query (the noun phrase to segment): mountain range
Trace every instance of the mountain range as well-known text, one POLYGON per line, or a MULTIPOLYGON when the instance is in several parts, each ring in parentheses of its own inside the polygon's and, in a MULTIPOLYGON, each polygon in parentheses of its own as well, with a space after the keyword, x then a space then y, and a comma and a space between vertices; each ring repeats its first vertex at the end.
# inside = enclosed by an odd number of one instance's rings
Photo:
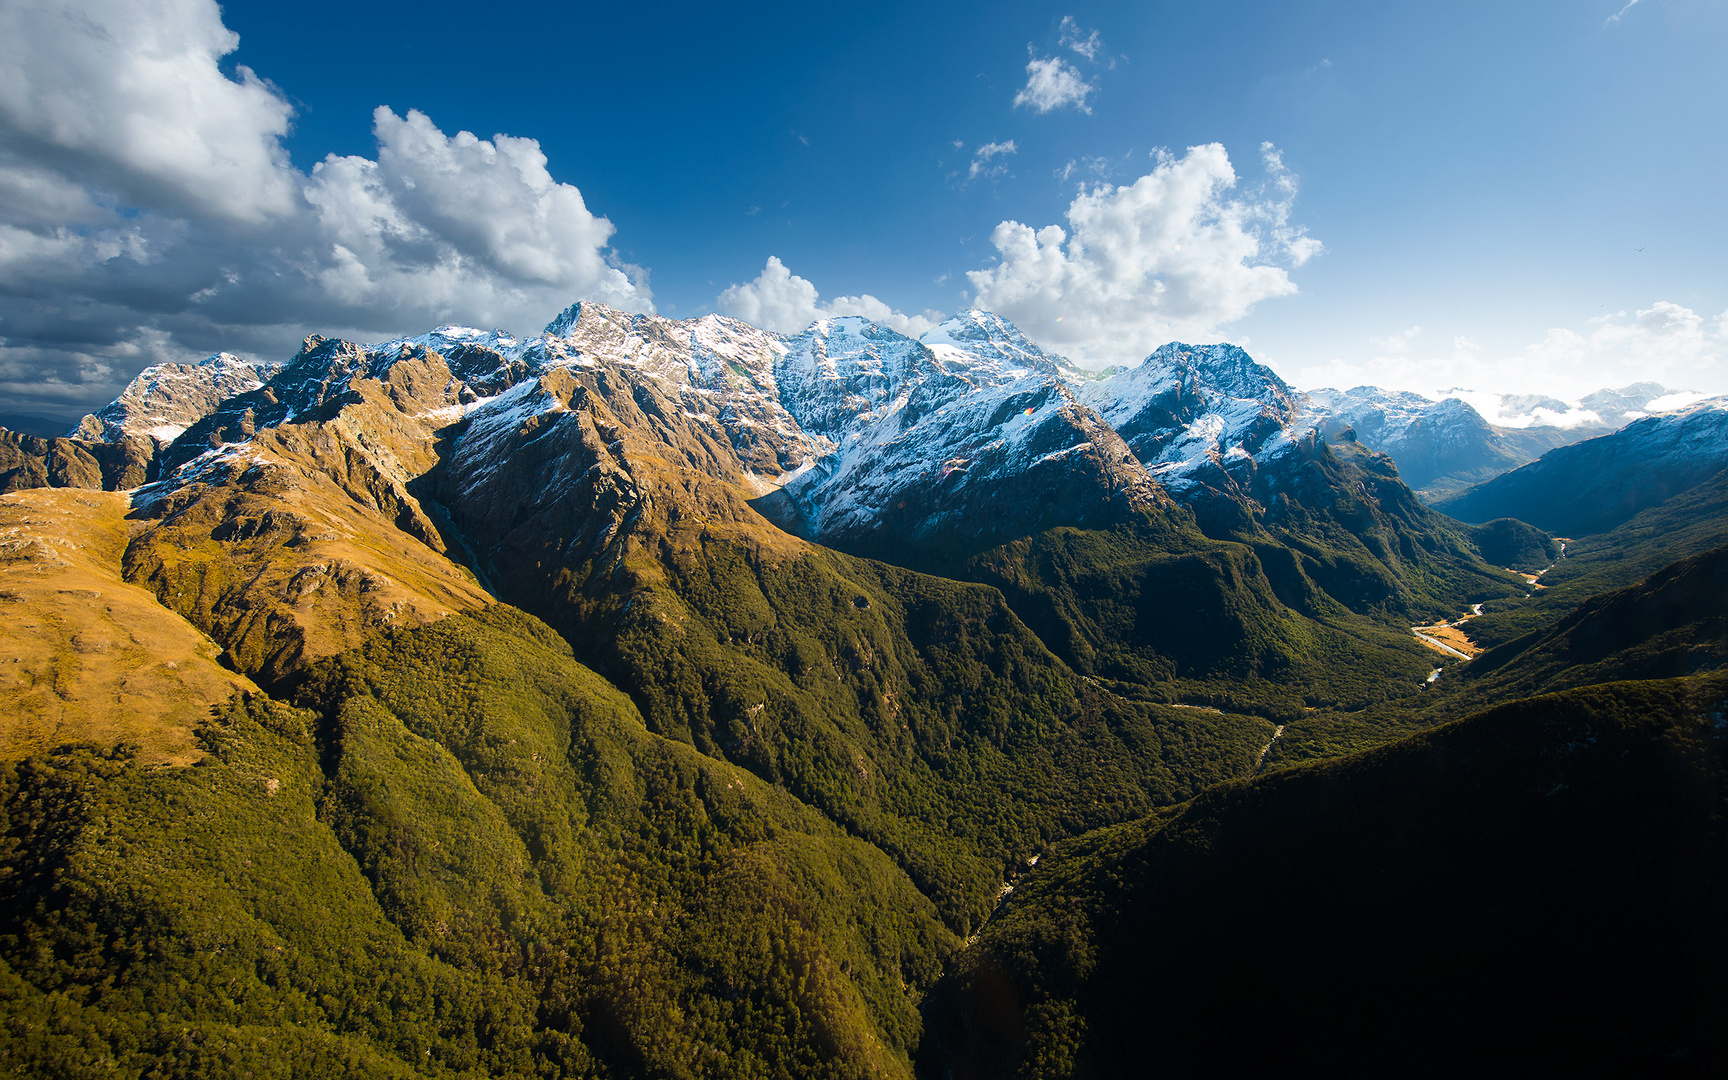
MULTIPOLYGON (((0 1049, 22 1071, 62 1075, 1105 1076, 1159 1051, 1171 1067, 1478 1070, 1498 1061, 1720 1064, 1723 936, 1710 914, 1724 878, 1723 627, 1718 610, 1726 410, 1711 400, 1540 455, 1467 407, 1362 389, 1301 395, 1235 345, 1167 345, 1126 371, 1084 372, 989 312, 965 311, 915 339, 855 316, 781 336, 717 314, 681 321, 578 302, 531 339, 455 326, 372 345, 311 336, 292 359, 152 367, 66 438, 0 432, 0 700, 4 705, 0 1049), (1504 468, 1498 477, 1429 506, 1405 476, 1427 468, 1431 491, 1504 468), (1445 623, 1483 652, 1475 661, 1411 633, 1445 623), (1631 925, 1591 969, 1575 945, 1631 925), (1505 1019, 1522 996, 1542 1001, 1538 1031, 1505 1019), (1670 883, 1656 894, 1625 888, 1629 873, 1670 883)), ((1640 412, 1662 388, 1644 385, 1597 406, 1640 412)))

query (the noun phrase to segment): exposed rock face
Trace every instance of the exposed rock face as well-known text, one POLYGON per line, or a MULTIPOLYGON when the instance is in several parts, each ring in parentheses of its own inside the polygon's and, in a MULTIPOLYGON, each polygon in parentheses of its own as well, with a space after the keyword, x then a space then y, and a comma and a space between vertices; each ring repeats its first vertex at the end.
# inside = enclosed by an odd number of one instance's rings
POLYGON ((832 449, 831 444, 803 429, 784 404, 777 375, 787 346, 782 338, 718 314, 685 321, 622 313, 598 304, 577 304, 559 316, 541 337, 527 344, 520 354, 535 375, 559 367, 627 372, 634 384, 658 386, 658 392, 643 397, 656 403, 649 427, 677 440, 682 418, 732 447, 722 471, 732 470, 728 479, 739 479, 739 469, 765 490, 787 472, 832 449))
POLYGON ((358 345, 314 335, 306 339, 300 352, 255 389, 225 398, 162 449, 162 469, 165 474, 212 448, 247 441, 257 432, 315 412, 326 401, 340 395, 352 379, 368 370, 369 357, 358 345))
POLYGON ((790 543, 747 508, 747 471, 721 427, 699 415, 686 415, 659 380, 640 370, 587 368, 570 364, 520 384, 475 410, 452 447, 438 483, 438 495, 472 546, 484 570, 506 594, 533 608, 560 574, 573 573, 580 579, 617 565, 645 547, 653 555, 662 541, 681 547, 708 537, 748 535, 771 545, 790 543))
POLYGON ((85 416, 71 434, 90 441, 122 442, 129 438, 149 438, 157 447, 164 447, 226 400, 260 387, 279 365, 247 361, 226 353, 217 353, 197 364, 166 364, 151 366, 135 377, 115 400, 96 413, 85 416))
POLYGON ((942 361, 962 363, 979 372, 991 369, 1028 369, 1054 375, 1072 373, 1081 377, 1084 373, 1063 357, 1046 351, 1032 342, 1014 325, 994 313, 972 309, 950 318, 920 336, 918 340, 942 361))
MULTIPOLYGON (((478 400, 474 391, 451 371, 443 357, 414 342, 401 341, 370 349, 348 342, 315 335, 307 338, 300 352, 257 389, 228 398, 179 436, 161 454, 164 475, 214 448, 246 442, 259 432, 292 422, 315 422, 334 417, 344 405, 360 400, 356 386, 368 380, 390 399, 393 409, 435 427, 460 419, 463 405, 478 400)), ((473 349, 466 354, 478 379, 497 378, 510 367, 503 357, 473 349), (484 368, 489 359, 497 366, 484 368)))
POLYGON ((1255 456, 1276 452, 1287 440, 1279 438, 1299 412, 1299 397, 1277 375, 1234 345, 1193 346, 1173 342, 1156 350, 1138 367, 1079 389, 1080 399, 1097 410, 1169 487, 1181 488, 1193 483, 1218 483, 1217 471, 1242 473, 1255 456))
POLYGON ((1035 344, 1016 326, 996 314, 971 308, 953 316, 920 336, 919 340, 941 359, 951 359, 957 353, 967 356, 973 364, 996 362, 1019 367, 1036 369, 1059 375, 1073 387, 1113 377, 1126 369, 1114 366, 1098 370, 1079 367, 1066 357, 1050 352, 1035 344))
POLYGON ((1310 435, 1297 421, 1301 398, 1276 375, 1234 345, 1191 346, 1173 342, 1155 351, 1141 365, 1112 377, 1076 387, 1080 400, 1098 411, 1177 500, 1192 507, 1204 507, 1222 500, 1239 501, 1248 496, 1257 471, 1310 435))
MULTIPOLYGON (((792 533, 850 550, 870 551, 886 545, 979 546, 1054 523, 1104 522, 1159 506, 1161 493, 1119 438, 1063 386, 1055 365, 1000 320, 971 342, 931 347, 860 318, 825 320, 789 340, 716 315, 682 322, 577 304, 517 354, 539 383, 478 404, 454 448, 441 490, 459 521, 472 523, 482 547, 501 541, 498 522, 512 519, 497 499, 523 482, 497 474, 541 470, 530 505, 551 507, 567 497, 612 523, 591 538, 559 535, 563 544, 588 544, 625 519, 655 483, 689 486, 698 478, 734 488, 724 499, 710 483, 700 513, 732 518, 734 498, 753 498, 756 509, 792 533)), ((522 534, 547 537, 542 521, 522 534)))

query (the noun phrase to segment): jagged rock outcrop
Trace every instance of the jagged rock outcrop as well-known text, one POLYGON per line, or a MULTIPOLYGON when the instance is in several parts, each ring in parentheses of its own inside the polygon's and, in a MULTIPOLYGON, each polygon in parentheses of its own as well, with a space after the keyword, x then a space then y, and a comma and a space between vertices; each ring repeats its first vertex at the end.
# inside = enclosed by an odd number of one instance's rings
POLYGON ((168 473, 210 449, 245 442, 258 432, 314 413, 324 402, 340 395, 354 377, 368 370, 371 361, 363 349, 351 343, 315 335, 307 338, 298 354, 255 389, 225 398, 163 448, 161 458, 163 472, 168 473))
POLYGON ((1332 503, 1334 482, 1301 477, 1307 461, 1326 452, 1311 425, 1303 422, 1301 396, 1237 345, 1196 346, 1172 343, 1153 352, 1141 365, 1106 379, 1079 385, 1079 399, 1093 407, 1122 437, 1176 501, 1192 510, 1207 533, 1224 538, 1251 534, 1268 513, 1278 519, 1291 501, 1316 508, 1332 503))

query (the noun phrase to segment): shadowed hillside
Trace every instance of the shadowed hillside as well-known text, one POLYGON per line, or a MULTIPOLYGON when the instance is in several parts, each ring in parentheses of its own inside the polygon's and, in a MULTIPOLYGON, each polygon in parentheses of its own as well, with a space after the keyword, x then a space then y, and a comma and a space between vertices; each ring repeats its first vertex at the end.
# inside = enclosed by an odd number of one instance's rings
POLYGON ((1478 522, 1511 515, 1560 536, 1580 536, 1607 531, 1705 481, 1728 464, 1728 402, 1713 398, 1683 411, 1638 419, 1617 432, 1550 451, 1537 460, 1479 486, 1436 501, 1436 508, 1465 521, 1478 522))
POLYGON ((1714 1073, 1725 1060, 1720 1019, 1728 945, 1718 914, 1728 875, 1728 773, 1721 719, 1728 683, 1714 678, 1605 685, 1516 703, 1373 752, 1224 786, 1180 807, 1060 846, 1040 861, 929 1004, 920 1066, 927 1075, 1072 1077, 1136 1075, 1153 1062, 1175 1075, 1565 1073, 1579 1075, 1714 1073))

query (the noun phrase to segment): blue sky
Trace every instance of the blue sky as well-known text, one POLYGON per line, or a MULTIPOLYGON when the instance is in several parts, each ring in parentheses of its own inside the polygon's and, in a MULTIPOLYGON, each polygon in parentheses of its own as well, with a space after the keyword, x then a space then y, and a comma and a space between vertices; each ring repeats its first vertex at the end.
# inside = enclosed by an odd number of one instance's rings
POLYGON ((101 402, 146 363, 228 351, 279 357, 313 329, 375 340, 451 318, 532 332, 566 301, 584 296, 679 317, 718 309, 787 327, 816 312, 863 310, 906 327, 985 299, 1047 345, 1096 363, 1133 361, 1170 337, 1235 339, 1300 387, 1371 382, 1434 393, 1451 387, 1574 395, 1639 379, 1728 393, 1725 169, 1728 165, 1728 5, 1705 0, 1496 4, 776 5, 506 5, 205 2, 198 0, 11 0, 0 15, 0 163, 0 410, 70 415, 101 402))

